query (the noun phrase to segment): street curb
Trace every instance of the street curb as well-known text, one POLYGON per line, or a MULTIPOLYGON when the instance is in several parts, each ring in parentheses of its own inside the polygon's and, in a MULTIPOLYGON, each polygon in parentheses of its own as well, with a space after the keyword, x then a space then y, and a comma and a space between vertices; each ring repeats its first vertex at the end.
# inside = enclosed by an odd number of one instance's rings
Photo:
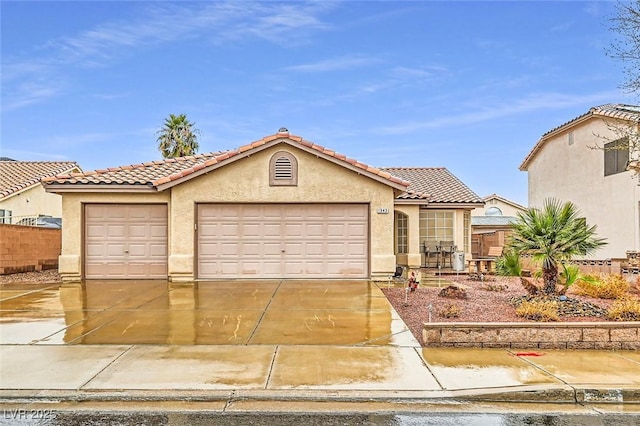
POLYGON ((555 386, 524 386, 518 387, 422 391, 362 390, 245 390, 177 390, 173 389, 151 390, 111 390, 89 391, 67 390, 0 390, 0 404, 55 402, 157 402, 276 401, 333 402, 427 402, 448 401, 542 403, 640 403, 640 388, 584 388, 576 389, 567 385, 555 386))

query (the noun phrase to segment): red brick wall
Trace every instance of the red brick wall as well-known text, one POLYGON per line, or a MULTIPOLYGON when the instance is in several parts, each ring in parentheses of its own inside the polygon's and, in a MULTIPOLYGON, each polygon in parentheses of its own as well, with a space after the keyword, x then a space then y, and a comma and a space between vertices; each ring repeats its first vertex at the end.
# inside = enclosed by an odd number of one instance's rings
POLYGON ((46 269, 53 269, 58 267, 58 257, 61 253, 61 230, 26 226, 0 224, 0 275, 22 272, 40 271, 46 269))

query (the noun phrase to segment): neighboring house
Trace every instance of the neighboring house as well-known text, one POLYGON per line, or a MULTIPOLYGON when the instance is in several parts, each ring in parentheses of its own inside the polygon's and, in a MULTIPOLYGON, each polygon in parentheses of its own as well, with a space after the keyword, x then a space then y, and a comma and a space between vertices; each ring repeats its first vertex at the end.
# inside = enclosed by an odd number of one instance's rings
POLYGON ((59 271, 65 281, 100 278, 168 278, 173 281, 225 278, 359 278, 387 279, 399 263, 419 268, 421 260, 421 242, 426 239, 451 238, 462 249, 470 245, 470 210, 481 205, 483 201, 445 169, 380 169, 366 165, 282 130, 278 133, 228 152, 196 155, 98 171, 60 176, 45 180, 46 191, 61 194, 63 199, 63 245, 59 271))
POLYGON ((528 172, 528 195, 530 207, 541 207, 546 198, 555 198, 563 202, 570 201, 578 206, 588 225, 597 225, 597 236, 607 238, 608 244, 594 254, 592 259, 613 259, 626 257, 626 251, 640 251, 640 189, 638 177, 628 167, 637 157, 638 153, 626 147, 625 140, 620 130, 627 126, 638 128, 640 121, 640 106, 617 104, 607 104, 592 108, 586 113, 544 134, 521 164, 520 170, 528 172), (605 149, 593 149, 597 146, 605 149))
POLYGON ((40 182, 42 178, 50 177, 62 174, 82 171, 75 162, 34 161, 16 161, 3 157, 0 161, 0 223, 13 224, 36 224, 44 226, 52 226, 56 222, 47 218, 62 218, 62 199, 59 195, 47 193, 40 182))
POLYGON ((474 209, 471 213, 472 243, 472 256, 486 256, 491 246, 499 246, 504 247, 507 242, 507 237, 511 230, 511 225, 516 219, 518 213, 526 211, 526 207, 495 194, 483 198, 485 205, 481 208, 474 209))

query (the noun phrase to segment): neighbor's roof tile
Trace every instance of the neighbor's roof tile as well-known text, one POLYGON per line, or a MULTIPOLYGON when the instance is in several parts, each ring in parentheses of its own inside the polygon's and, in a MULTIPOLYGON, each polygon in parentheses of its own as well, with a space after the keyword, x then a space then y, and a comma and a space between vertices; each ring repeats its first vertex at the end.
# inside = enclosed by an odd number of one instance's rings
POLYGON ((38 183, 41 179, 64 173, 68 173, 75 169, 81 170, 77 163, 69 161, 61 161, 57 162, 53 161, 0 161, 0 199, 27 188, 38 183))
POLYGON ((437 168, 416 168, 383 168, 382 170, 390 173, 395 176, 411 182, 408 191, 396 197, 400 199, 417 199, 422 196, 428 198, 429 203, 483 203, 482 199, 445 168, 441 167, 437 168))

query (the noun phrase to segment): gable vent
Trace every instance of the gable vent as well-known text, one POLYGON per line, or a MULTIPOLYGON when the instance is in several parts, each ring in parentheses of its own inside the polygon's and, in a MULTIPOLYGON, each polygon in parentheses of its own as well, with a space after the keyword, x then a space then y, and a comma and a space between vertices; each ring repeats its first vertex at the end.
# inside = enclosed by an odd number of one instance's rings
POLYGON ((280 157, 276 159, 274 166, 274 178, 277 180, 291 180, 293 177, 293 167, 291 162, 288 158, 284 157, 280 157))

